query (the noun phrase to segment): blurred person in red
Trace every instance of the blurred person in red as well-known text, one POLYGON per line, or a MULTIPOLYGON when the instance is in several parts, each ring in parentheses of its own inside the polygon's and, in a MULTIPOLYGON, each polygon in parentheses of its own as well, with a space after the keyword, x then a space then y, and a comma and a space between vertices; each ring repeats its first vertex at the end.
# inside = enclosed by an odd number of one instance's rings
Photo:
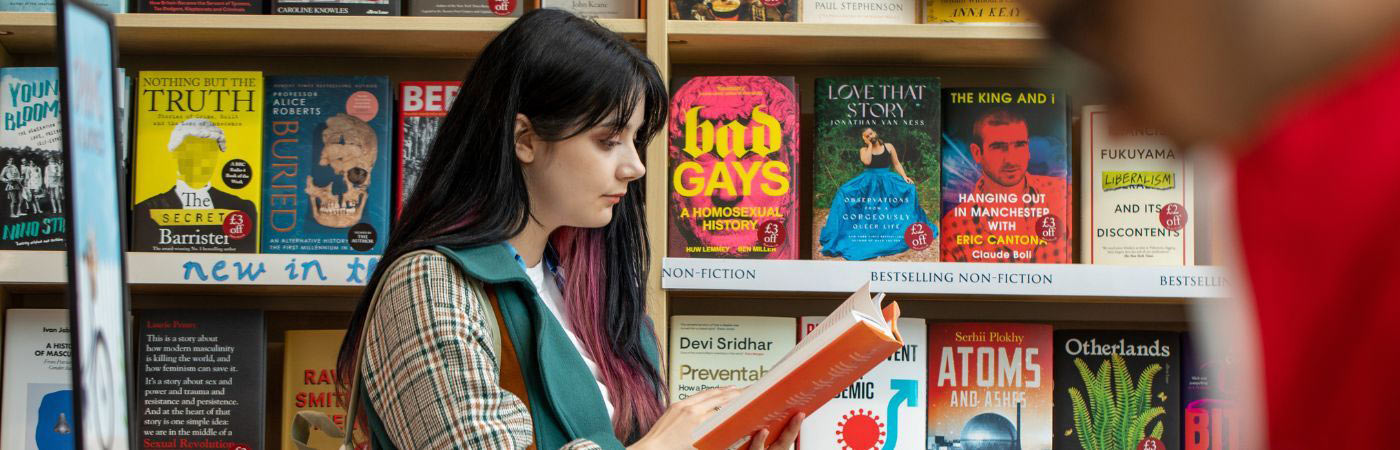
MULTIPOLYGON (((1257 381, 1241 387, 1257 389, 1263 413, 1243 448, 1304 449, 1367 449, 1396 448, 1389 406, 1397 396, 1375 383, 1377 374, 1388 373, 1400 349, 1400 243, 1388 237, 1400 221, 1400 186, 1388 174, 1400 165, 1400 140, 1394 136, 1400 121, 1400 2, 1389 0, 1135 0, 1131 1, 1023 0, 1056 42, 1096 65, 1121 128, 1147 125, 1164 131, 1185 148, 1201 145, 1223 151, 1233 163, 1234 181, 1233 210, 1240 271, 1248 281, 1240 288, 1252 302, 1239 302, 1246 314, 1237 324, 1257 347, 1257 381)), ((1209 337, 1232 325, 1206 316, 1209 337)))

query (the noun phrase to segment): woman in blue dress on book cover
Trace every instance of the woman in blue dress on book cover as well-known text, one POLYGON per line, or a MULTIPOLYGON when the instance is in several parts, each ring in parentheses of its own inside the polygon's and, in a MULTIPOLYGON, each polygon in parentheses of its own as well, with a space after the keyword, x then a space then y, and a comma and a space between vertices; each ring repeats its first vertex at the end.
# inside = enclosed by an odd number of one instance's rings
POLYGON ((860 133, 865 145, 859 149, 860 160, 865 169, 842 185, 833 196, 830 210, 819 236, 822 255, 833 257, 842 257, 848 260, 864 260, 902 253, 910 248, 906 231, 916 224, 922 224, 925 230, 932 230, 927 214, 920 205, 915 181, 906 174, 895 146, 882 140, 873 128, 864 128, 860 133))

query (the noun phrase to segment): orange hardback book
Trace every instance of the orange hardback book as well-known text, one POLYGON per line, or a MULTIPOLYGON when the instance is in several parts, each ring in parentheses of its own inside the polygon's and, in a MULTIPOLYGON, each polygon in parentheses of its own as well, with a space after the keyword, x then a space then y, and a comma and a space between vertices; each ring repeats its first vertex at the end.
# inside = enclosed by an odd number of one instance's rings
POLYGON ((898 304, 893 301, 882 310, 878 307, 885 294, 871 298, 868 282, 824 320, 762 378, 745 389, 741 395, 724 406, 694 432, 694 447, 699 450, 723 450, 739 448, 747 443, 757 431, 768 427, 770 431, 766 444, 770 445, 777 439, 788 420, 798 413, 810 414, 904 345, 895 324, 900 314, 898 304))

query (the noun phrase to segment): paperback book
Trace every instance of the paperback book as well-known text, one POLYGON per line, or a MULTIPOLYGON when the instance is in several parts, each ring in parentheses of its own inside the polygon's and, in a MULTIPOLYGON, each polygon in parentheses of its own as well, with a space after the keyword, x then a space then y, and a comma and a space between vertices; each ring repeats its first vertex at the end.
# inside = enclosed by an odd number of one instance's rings
POLYGON ((441 81, 412 81, 399 84, 398 138, 396 149, 396 157, 394 209, 396 217, 410 196, 419 176, 422 172, 439 127, 456 98, 459 90, 459 82, 441 81))
POLYGON ((1057 330, 1056 334, 1054 418, 1055 450, 1140 450, 1145 448, 1180 449, 1182 411, 1180 407, 1181 382, 1179 332, 1057 330))
POLYGON ((3 386, 3 407, 0 411, 0 448, 20 450, 75 449, 74 398, 72 387, 71 336, 69 324, 69 311, 62 309, 10 309, 5 312, 3 386))
POLYGON ((925 23, 933 24, 944 23, 969 24, 989 24, 1030 23, 1031 19, 1016 0, 925 0, 925 23))
POLYGON ((743 76, 718 76, 675 79, 668 128, 669 132, 669 257, 694 257, 765 259, 797 259, 800 213, 798 169, 799 156, 798 101, 793 77, 743 76))
POLYGON ((5 203, 0 210, 0 250, 61 250, 65 248, 64 179, 58 71, 55 67, 0 67, 0 114, 3 118, 3 130, 0 134, 0 184, 4 185, 5 203))
POLYGON ((145 71, 140 74, 137 102, 136 145, 133 181, 132 250, 150 252, 254 253, 258 251, 262 178, 263 78, 261 72, 185 72, 145 71))
POLYGON ((522 0, 406 0, 407 15, 416 16, 451 16, 474 17, 520 17, 525 9, 522 0))
POLYGON ((794 347, 796 340, 796 320, 789 317, 725 316, 682 316, 671 317, 669 380, 671 402, 679 401, 708 389, 731 386, 743 386, 753 383, 770 371, 780 358, 794 347))
POLYGON ((1108 130, 1112 116, 1104 106, 1085 106, 1081 120, 1082 171, 1081 190, 1086 226, 1081 227, 1082 259, 1091 264, 1138 265, 1191 265, 1195 264, 1194 189, 1194 175, 1185 154, 1171 144, 1160 132, 1144 129, 1132 130, 1121 136, 1115 136, 1108 130))
POLYGON ((401 9, 399 0, 271 0, 272 14, 283 15, 315 15, 370 16, 399 16, 401 9))
MULTIPOLYGON (((812 412, 803 422, 797 445, 802 450, 888 449, 923 449, 926 433, 926 416, 929 409, 925 400, 928 390, 927 327, 924 319, 899 318, 897 328, 905 344, 821 407, 812 412)), ((825 317, 807 316, 801 318, 800 327, 804 335, 814 331, 825 317)))
POLYGON ((1067 101, 1062 91, 1049 89, 998 88, 944 90, 942 225, 942 260, 961 262, 1043 263, 1069 263, 1072 259, 1072 212, 1068 142, 1067 101))
POLYGON ((391 189, 389 144, 392 96, 387 77, 277 77, 267 77, 267 93, 264 166, 262 253, 381 254, 388 236, 391 189))
POLYGON ((542 0, 541 7, 562 9, 586 18, 639 18, 638 9, 642 1, 632 0, 542 0))
POLYGON ((205 14, 246 14, 255 15, 264 13, 267 4, 262 0, 136 0, 138 12, 143 13, 205 14))
POLYGON ((1233 355, 1213 355, 1200 343, 1194 340, 1192 334, 1182 334, 1182 363, 1184 368, 1181 401, 1184 409, 1183 428, 1183 445, 1186 450, 1244 450, 1240 410, 1232 386, 1241 386, 1239 380, 1232 379, 1236 371, 1233 355))
MULTIPOLYGON (((0 12, 43 12, 52 13, 55 11, 54 6, 56 2, 49 0, 0 0, 0 12)), ((123 0, 94 0, 91 2, 113 13, 127 13, 127 2, 123 0)))
POLYGON ((996 448, 1013 448, 1025 450, 1051 450, 1053 442, 1053 398, 1055 381, 1052 327, 1048 325, 1000 323, 944 323, 931 326, 929 345, 932 356, 929 362, 931 385, 928 404, 928 450, 942 450, 996 448))
POLYGON ((813 259, 839 258, 849 260, 938 261, 938 246, 941 174, 939 125, 940 92, 937 78, 901 78, 866 77, 862 78, 817 78, 815 103, 817 127, 813 176, 813 259))
POLYGON ((761 21, 794 22, 799 21, 798 15, 802 10, 802 2, 811 0, 771 0, 755 1, 733 0, 672 0, 670 4, 671 20, 732 21, 761 21))
POLYGON ((281 449, 299 449, 303 448, 333 450, 338 449, 343 440, 345 426, 347 397, 336 393, 336 360, 346 330, 288 330, 285 335, 285 348, 282 385, 282 418, 281 449))
POLYGON ((809 23, 877 24, 916 24, 920 18, 919 9, 921 0, 807 0, 802 2, 801 21, 809 23))

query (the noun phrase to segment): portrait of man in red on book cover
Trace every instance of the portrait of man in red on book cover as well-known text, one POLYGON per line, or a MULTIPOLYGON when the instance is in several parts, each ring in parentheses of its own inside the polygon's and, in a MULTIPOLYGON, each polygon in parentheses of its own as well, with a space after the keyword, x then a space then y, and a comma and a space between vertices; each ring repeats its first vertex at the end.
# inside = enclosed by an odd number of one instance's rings
POLYGON ((975 89, 971 90, 952 90, 945 97, 944 211, 943 260, 965 262, 1010 262, 1069 263, 1071 257, 1069 169, 1066 141, 1067 125, 1062 95, 1052 91, 1013 89, 975 89))

